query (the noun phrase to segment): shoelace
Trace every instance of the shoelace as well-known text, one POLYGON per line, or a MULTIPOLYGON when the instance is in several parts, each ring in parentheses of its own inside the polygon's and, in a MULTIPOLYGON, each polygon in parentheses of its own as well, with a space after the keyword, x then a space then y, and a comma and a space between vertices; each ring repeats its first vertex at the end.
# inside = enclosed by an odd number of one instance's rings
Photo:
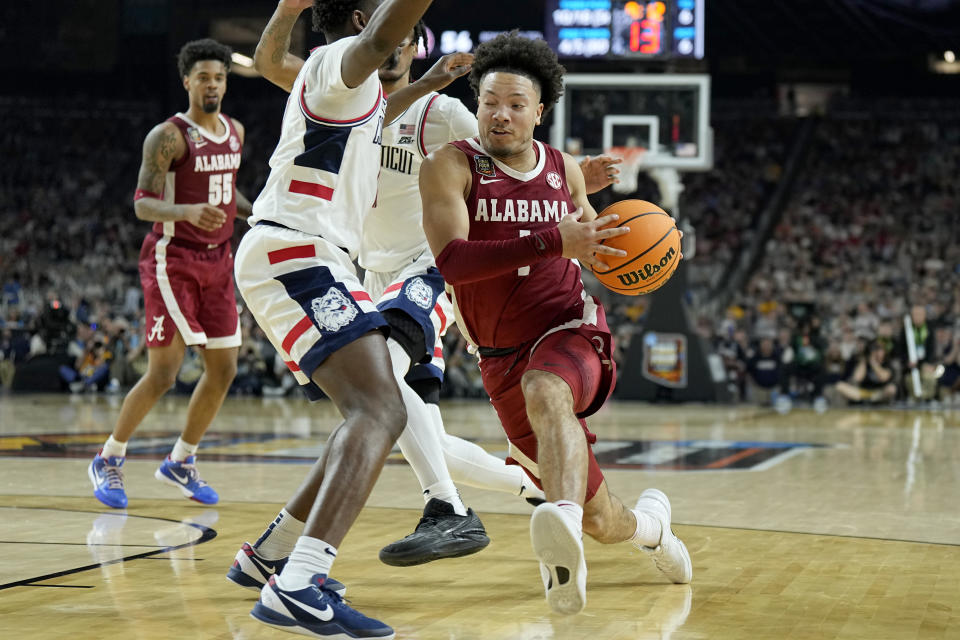
POLYGON ((123 489, 123 474, 119 467, 104 465, 103 472, 107 485, 107 489, 123 489))
POLYGON ((339 607, 345 604, 349 606, 350 601, 345 598, 335 591, 325 586, 322 587, 316 583, 311 584, 320 592, 330 598, 332 607, 339 607))
POLYGON ((200 487, 208 485, 205 481, 199 478, 198 470, 194 464, 180 463, 181 468, 185 470, 188 476, 188 483, 195 483, 200 487))
POLYGON ((437 525, 438 519, 432 516, 423 516, 414 531, 418 531, 422 528, 433 526, 437 525))

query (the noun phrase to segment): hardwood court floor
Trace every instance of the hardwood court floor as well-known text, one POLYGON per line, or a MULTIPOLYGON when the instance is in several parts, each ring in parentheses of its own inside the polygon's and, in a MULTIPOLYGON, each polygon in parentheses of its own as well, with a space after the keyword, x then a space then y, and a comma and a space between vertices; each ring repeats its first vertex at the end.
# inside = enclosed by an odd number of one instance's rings
MULTIPOLYGON (((591 422, 612 490, 630 503, 647 486, 658 486, 672 498, 675 530, 692 552, 695 578, 691 586, 668 585, 646 558, 626 545, 585 544, 589 566, 587 610, 574 617, 555 616, 547 609, 529 541, 529 504, 509 495, 463 488, 464 500, 480 513, 493 543, 478 555, 411 568, 390 568, 376 560, 379 548, 405 534, 416 524, 422 504, 412 472, 394 456, 342 548, 333 574, 348 585, 348 597, 361 611, 392 624, 399 638, 432 639, 933 638, 960 638, 960 417, 956 413, 833 410, 821 416, 801 409, 784 416, 750 408, 654 406, 622 403, 609 406, 591 422)), ((125 468, 131 504, 125 513, 106 509, 92 497, 84 468, 112 425, 118 399, 57 396, 1 396, 0 413, 0 638, 289 638, 294 636, 264 627, 247 616, 257 595, 228 583, 223 576, 241 542, 256 538, 302 477, 337 418, 329 404, 229 398, 201 453, 201 470, 223 499, 212 509, 184 500, 151 478, 156 464, 176 435, 186 400, 166 398, 142 427, 125 468)), ((491 408, 482 402, 444 405, 449 432, 473 438, 495 453, 506 450, 491 408)))

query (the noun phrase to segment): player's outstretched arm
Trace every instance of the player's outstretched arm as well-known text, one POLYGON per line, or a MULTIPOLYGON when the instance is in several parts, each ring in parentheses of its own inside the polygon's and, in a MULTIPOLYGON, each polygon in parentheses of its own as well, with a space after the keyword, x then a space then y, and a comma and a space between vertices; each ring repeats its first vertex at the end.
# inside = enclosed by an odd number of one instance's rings
POLYGON ((186 221, 204 230, 213 231, 223 225, 226 220, 226 214, 221 210, 206 203, 194 204, 174 204, 163 201, 163 193, 167 172, 174 161, 183 156, 186 151, 186 142, 175 125, 165 122, 154 127, 144 140, 142 159, 134 202, 135 213, 138 219, 154 222, 186 221))
POLYGON ((289 93, 298 74, 304 63, 304 60, 290 53, 291 37, 293 27, 303 10, 312 6, 314 0, 281 0, 266 26, 257 45, 254 55, 254 68, 267 79, 289 93))
POLYGON ((452 53, 442 57, 418 80, 390 94, 388 98, 385 121, 390 123, 421 97, 435 91, 439 91, 458 78, 468 73, 472 69, 473 54, 467 53, 452 53))
POLYGON ((357 87, 382 65, 405 37, 408 36, 433 0, 386 0, 375 12, 359 36, 344 53, 341 63, 341 79, 348 88, 357 87))
POLYGON ((584 178, 587 194, 593 194, 613 184, 619 183, 617 176, 621 170, 614 165, 621 163, 623 159, 610 156, 603 155, 595 157, 587 156, 578 164, 584 178))

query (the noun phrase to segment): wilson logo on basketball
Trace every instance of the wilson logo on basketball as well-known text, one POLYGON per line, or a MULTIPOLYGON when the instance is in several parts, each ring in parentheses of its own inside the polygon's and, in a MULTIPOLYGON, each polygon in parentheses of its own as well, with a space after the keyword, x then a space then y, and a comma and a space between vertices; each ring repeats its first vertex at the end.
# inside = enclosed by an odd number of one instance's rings
POLYGON ((641 281, 645 281, 658 273, 671 262, 672 258, 676 255, 676 251, 674 247, 670 247, 658 263, 656 262, 645 264, 641 269, 617 275, 618 280, 625 286, 629 286, 634 285, 641 281))

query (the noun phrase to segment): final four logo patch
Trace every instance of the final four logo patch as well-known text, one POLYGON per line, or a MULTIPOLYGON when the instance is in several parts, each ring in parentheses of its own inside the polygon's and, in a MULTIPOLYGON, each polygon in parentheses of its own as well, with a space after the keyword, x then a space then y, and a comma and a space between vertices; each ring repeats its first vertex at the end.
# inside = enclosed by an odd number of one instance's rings
POLYGON ((196 127, 188 127, 187 130, 188 135, 197 147, 207 144, 202 135, 196 127))
POLYGON ((474 159, 477 173, 489 177, 495 177, 496 173, 492 159, 488 156, 476 154, 478 155, 474 155, 474 159))

